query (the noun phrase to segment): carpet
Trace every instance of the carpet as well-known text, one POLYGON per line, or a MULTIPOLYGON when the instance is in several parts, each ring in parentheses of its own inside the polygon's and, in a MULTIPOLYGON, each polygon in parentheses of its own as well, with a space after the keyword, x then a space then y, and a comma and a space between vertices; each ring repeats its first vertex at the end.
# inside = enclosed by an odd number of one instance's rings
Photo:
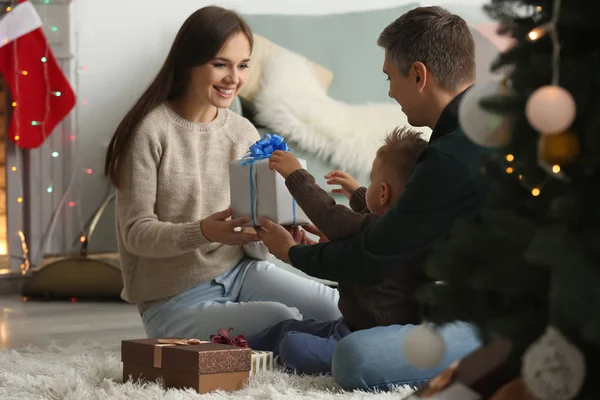
MULTIPOLYGON (((400 106, 394 102, 352 105, 333 99, 326 94, 319 82, 313 69, 299 56, 291 52, 280 51, 274 53, 264 66, 261 89, 253 101, 257 111, 254 118, 257 123, 285 137, 289 142, 297 144, 298 148, 316 155, 323 161, 354 175, 364 176, 365 172, 371 170, 372 162, 386 135, 399 126, 410 126, 400 106)), ((423 139, 428 139, 431 131, 428 127, 414 128, 423 134, 423 139)))
POLYGON ((357 400, 361 399, 376 400, 402 399, 413 391, 407 387, 399 387, 393 392, 386 393, 346 392, 340 389, 330 377, 304 377, 289 375, 279 371, 261 373, 251 379, 247 387, 240 391, 230 393, 218 392, 202 395, 190 390, 163 389, 157 384, 122 384, 122 368, 120 358, 120 344, 108 346, 98 344, 81 342, 67 347, 60 347, 53 345, 43 348, 30 347, 25 349, 0 351, 0 400, 102 400, 106 399, 125 400, 185 400, 272 399, 357 400))

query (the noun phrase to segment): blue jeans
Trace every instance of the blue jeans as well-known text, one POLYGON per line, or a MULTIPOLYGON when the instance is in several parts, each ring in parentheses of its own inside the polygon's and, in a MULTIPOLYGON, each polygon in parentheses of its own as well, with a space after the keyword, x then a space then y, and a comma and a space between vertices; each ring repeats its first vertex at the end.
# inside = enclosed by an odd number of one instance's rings
POLYGON ((230 270, 215 279, 180 294, 166 301, 155 304, 143 312, 142 319, 148 338, 173 337, 182 337, 206 340, 220 329, 234 328, 233 335, 242 334, 246 336, 252 335, 283 320, 293 319, 297 320, 308 319, 327 320, 338 319, 341 315, 337 307, 338 295, 337 290, 286 271, 268 262, 245 258, 230 270))
POLYGON ((330 374, 333 355, 337 344, 342 338, 348 336, 351 332, 342 319, 331 321, 318 321, 310 319, 301 321, 295 320, 282 321, 256 335, 246 337, 251 348, 259 350, 272 351, 275 356, 279 355, 280 360, 286 368, 300 374, 316 375, 321 374, 330 374))
POLYGON ((346 390, 360 389, 365 390, 391 390, 394 386, 405 385, 416 387, 420 386, 448 367, 455 361, 462 358, 479 347, 480 343, 474 328, 470 325, 462 322, 458 322, 441 327, 440 333, 446 342, 446 353, 441 363, 436 367, 429 369, 418 369, 409 364, 403 357, 402 350, 403 342, 413 325, 394 325, 357 331, 343 338, 337 345, 332 361, 332 374, 337 383, 346 390))

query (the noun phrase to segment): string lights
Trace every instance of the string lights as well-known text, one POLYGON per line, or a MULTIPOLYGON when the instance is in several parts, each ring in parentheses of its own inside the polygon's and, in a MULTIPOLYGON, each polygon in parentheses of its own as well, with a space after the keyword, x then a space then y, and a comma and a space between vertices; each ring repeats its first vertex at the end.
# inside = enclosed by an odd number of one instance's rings
MULTIPOLYGON (((46 42, 45 50, 39 60, 42 66, 46 88, 45 104, 43 118, 30 121, 31 126, 39 128, 44 141, 42 151, 47 150, 51 156, 50 160, 56 160, 60 158, 60 152, 51 149, 49 143, 45 139, 52 133, 46 131, 46 123, 50 115, 52 98, 62 97, 63 93, 50 87, 49 70, 50 49, 46 42)), ((38 68, 21 68, 18 57, 14 56, 13 70, 15 75, 14 97, 18 101, 20 90, 19 84, 22 79, 28 79, 38 68)), ((22 230, 18 230, 17 235, 21 241, 22 262, 20 268, 22 274, 27 274, 32 264, 26 238, 22 230)), ((13 137, 15 141, 21 140, 20 134, 21 130, 20 123, 21 118, 17 118, 20 109, 27 106, 13 101, 11 105, 13 109, 14 127, 16 133, 13 137)), ((74 207, 81 202, 65 201, 69 191, 68 188, 55 213, 56 215, 60 208, 67 204, 71 209, 76 208, 79 214, 79 224, 83 231, 80 207, 74 207)), ((17 204, 23 204, 26 200, 23 195, 23 177, 16 177, 18 194, 15 198, 17 204)), ((14 174, 19 172, 18 166, 22 164, 21 150, 16 148, 14 164, 10 169, 14 174)), ((74 168, 71 177, 72 183, 78 170, 82 173, 92 174, 92 168, 74 168)), ((13 11, 19 4, 17 0, 13 0, 11 5, 6 8, 7 13, 13 11)), ((51 181, 47 187, 46 192, 51 195, 54 191, 54 185, 50 176, 51 181)), ((23 226, 22 212, 17 212, 19 220, 15 222, 19 226, 23 226)), ((14 54, 17 55, 17 39, 8 45, 13 46, 14 54)), ((43 13, 42 22, 47 21, 46 7, 42 7, 43 13)), ((59 31, 60 26, 54 25, 49 28, 53 32, 59 31)), ((71 142, 75 141, 75 135, 69 132, 68 134, 71 142)), ((77 70, 85 71, 88 67, 78 67, 77 70)), ((50 0, 44 0, 44 4, 50 4, 50 0)), ((8 44, 8 39, 3 39, 4 44, 8 44)), ((8 249, 8 242, 4 247, 8 249)), ((83 104, 88 104, 84 99, 83 104)))
MULTIPOLYGON (((562 172, 561 163, 571 162, 578 155, 579 145, 577 136, 567 130, 575 119, 576 109, 575 101, 569 92, 559 86, 560 70, 560 57, 561 47, 558 35, 558 22, 560 14, 561 0, 554 0, 552 14, 550 21, 531 30, 526 36, 529 41, 534 42, 545 36, 550 35, 553 47, 552 56, 552 75, 551 84, 537 89, 527 101, 526 110, 526 115, 530 125, 540 133, 538 156, 539 164, 549 174, 542 182, 530 183, 523 174, 517 174, 519 182, 530 190, 532 196, 536 197, 541 195, 544 187, 551 179, 556 178, 567 179, 562 172)), ((514 154, 507 154, 505 158, 507 165, 505 170, 506 174, 512 174, 519 169, 520 163, 516 161, 514 154)), ((539 14, 544 10, 540 5, 535 8, 539 14)))

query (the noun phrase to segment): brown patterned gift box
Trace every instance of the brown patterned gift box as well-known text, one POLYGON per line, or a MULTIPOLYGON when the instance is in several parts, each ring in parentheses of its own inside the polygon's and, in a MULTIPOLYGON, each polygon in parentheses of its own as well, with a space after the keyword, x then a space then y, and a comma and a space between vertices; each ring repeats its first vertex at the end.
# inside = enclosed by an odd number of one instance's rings
POLYGON ((164 347, 172 347, 177 345, 174 343, 162 343, 157 339, 138 339, 134 340, 123 340, 121 346, 121 360, 123 364, 123 381, 126 382, 131 378, 134 382, 139 380, 154 381, 163 378, 162 363, 162 351, 164 347))
POLYGON ((163 370, 165 370, 165 383, 168 388, 193 388, 201 394, 219 389, 229 391, 241 389, 249 377, 251 366, 251 349, 221 344, 207 343, 198 345, 167 347, 163 348, 162 360, 163 370))
POLYGON ((250 348, 244 348, 195 340, 175 339, 139 339, 122 341, 123 378, 125 382, 131 379, 135 381, 141 380, 156 381, 162 378, 166 387, 171 388, 192 388, 200 393, 204 393, 220 389, 227 391, 241 389, 248 379, 251 367, 251 352, 250 348))

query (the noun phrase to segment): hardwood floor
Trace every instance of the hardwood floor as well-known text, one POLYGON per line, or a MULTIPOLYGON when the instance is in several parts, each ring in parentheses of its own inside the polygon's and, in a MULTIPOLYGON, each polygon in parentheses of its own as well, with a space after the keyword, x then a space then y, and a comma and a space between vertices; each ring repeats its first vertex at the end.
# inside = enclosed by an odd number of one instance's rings
POLYGON ((144 338, 145 334, 140 317, 135 306, 126 303, 64 302, 44 302, 24 301, 20 296, 12 295, 1 295, 0 300, 0 350, 25 347, 31 344, 38 346, 43 346, 55 341, 58 345, 63 345, 80 340, 87 340, 103 343, 120 343, 122 339, 144 338))

